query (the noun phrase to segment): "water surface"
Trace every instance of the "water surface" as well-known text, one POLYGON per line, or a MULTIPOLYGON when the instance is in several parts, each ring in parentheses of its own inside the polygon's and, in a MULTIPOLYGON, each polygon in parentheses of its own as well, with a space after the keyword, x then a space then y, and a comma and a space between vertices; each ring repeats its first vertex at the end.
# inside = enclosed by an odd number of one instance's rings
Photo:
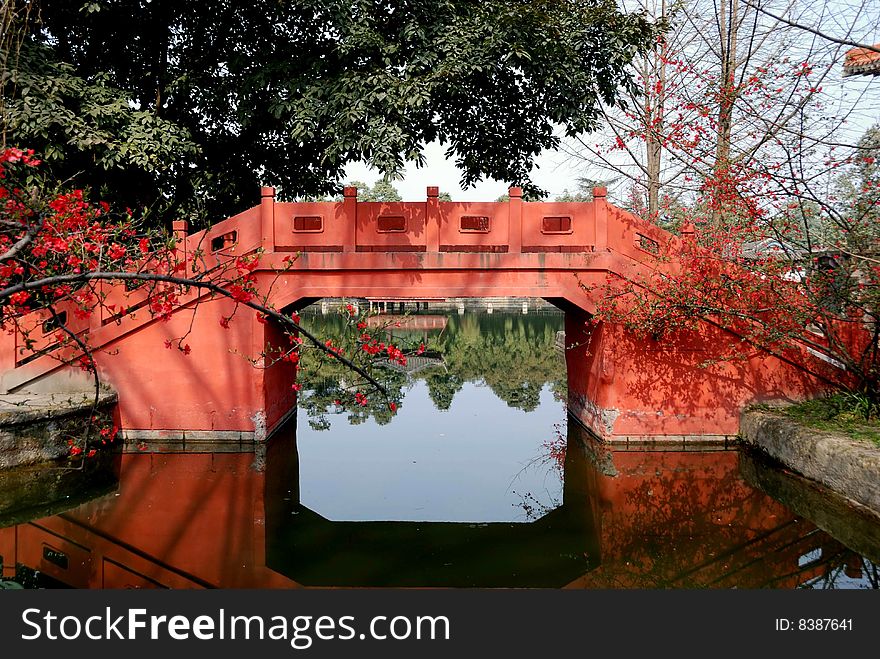
POLYGON ((265 454, 125 454, 116 458, 117 486, 106 484, 65 504, 63 492, 46 505, 15 510, 16 496, 4 496, 0 545, 5 575, 31 586, 116 587, 227 587, 360 586, 643 588, 878 588, 880 525, 833 495, 753 455, 735 450, 697 451, 609 450, 564 414, 565 364, 555 345, 562 315, 449 315, 433 329, 418 329, 435 346, 437 363, 413 373, 396 373, 402 403, 396 416, 373 407, 350 415, 333 406, 333 382, 307 378, 298 416, 272 439, 265 454))

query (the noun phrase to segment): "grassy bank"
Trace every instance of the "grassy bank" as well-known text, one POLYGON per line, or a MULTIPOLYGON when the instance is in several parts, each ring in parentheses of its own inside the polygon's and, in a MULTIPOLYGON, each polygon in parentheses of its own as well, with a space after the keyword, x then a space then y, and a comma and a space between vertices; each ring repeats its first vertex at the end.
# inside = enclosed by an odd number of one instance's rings
POLYGON ((782 408, 779 410, 794 420, 807 426, 827 431, 843 432, 854 439, 870 442, 880 448, 880 408, 860 394, 842 392, 818 399, 806 401, 782 408))

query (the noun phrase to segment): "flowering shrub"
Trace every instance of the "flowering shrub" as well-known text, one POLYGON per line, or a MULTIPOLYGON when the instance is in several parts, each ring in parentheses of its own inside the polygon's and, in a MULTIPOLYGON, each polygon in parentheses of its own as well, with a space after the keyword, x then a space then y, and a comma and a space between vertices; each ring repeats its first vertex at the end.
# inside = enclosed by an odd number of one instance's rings
MULTIPOLYGON (((659 339, 682 331, 695 330, 708 321, 730 331, 742 341, 798 361, 806 367, 818 353, 837 368, 822 369, 822 375, 839 387, 860 389, 876 399, 880 382, 880 356, 877 349, 880 330, 880 264, 870 252, 854 253, 839 243, 812 252, 801 250, 769 233, 759 221, 749 221, 726 226, 703 224, 699 230, 686 226, 681 238, 669 241, 658 255, 659 267, 649 275, 632 278, 609 276, 604 286, 600 286, 597 319, 622 324, 628 329, 659 339)), ((730 353, 717 355, 720 359, 740 357, 744 354, 737 341, 729 343, 730 353)))
MULTIPOLYGON (((40 176, 40 160, 30 151, 7 147, 0 156, 0 330, 18 333, 22 349, 19 360, 46 355, 80 367, 94 376, 96 404, 100 385, 87 331, 82 331, 96 314, 116 320, 145 311, 152 317, 167 322, 183 302, 192 300, 194 291, 234 301, 234 312, 217 319, 221 327, 228 330, 240 308, 252 309, 261 323, 271 319, 282 326, 290 338, 287 347, 272 348, 252 359, 265 367, 283 359, 300 367, 300 356, 307 346, 323 359, 337 360, 358 379, 349 392, 339 394, 340 406, 364 407, 368 399, 367 388, 376 390, 384 408, 394 414, 398 404, 386 399, 386 390, 370 372, 379 353, 400 364, 407 363, 403 349, 375 338, 353 306, 347 308, 348 326, 358 338, 352 342, 321 341, 300 326, 297 314, 284 314, 275 309, 259 284, 257 274, 261 253, 218 257, 208 268, 199 254, 183 255, 175 238, 158 230, 141 227, 133 212, 116 213, 105 203, 91 203, 83 190, 46 193, 47 183, 40 176), (140 293, 138 304, 121 303, 109 293, 123 289, 140 293)), ((103 445, 116 436, 118 429, 106 425, 98 428, 96 443, 87 438, 70 442, 70 456, 92 456, 91 447, 103 445)), ((193 353, 198 338, 187 334, 164 341, 164 346, 187 356, 193 353)), ((295 260, 287 257, 284 264, 288 270, 295 260)))

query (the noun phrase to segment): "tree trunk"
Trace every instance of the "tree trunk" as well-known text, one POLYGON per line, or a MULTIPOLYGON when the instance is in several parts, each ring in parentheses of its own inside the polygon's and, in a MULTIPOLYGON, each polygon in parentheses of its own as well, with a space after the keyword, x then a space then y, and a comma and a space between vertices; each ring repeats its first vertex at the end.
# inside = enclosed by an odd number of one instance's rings
POLYGON ((712 213, 712 221, 715 226, 719 226, 723 220, 724 197, 728 187, 729 170, 731 159, 732 111, 736 98, 735 78, 736 68, 736 50, 739 12, 738 0, 728 0, 720 3, 719 14, 719 31, 721 35, 721 68, 719 82, 719 101, 717 131, 716 154, 714 169, 714 195, 712 213))
MULTIPOLYGON (((657 222, 659 215, 659 195, 661 184, 661 173, 666 92, 666 68, 667 46, 665 38, 655 45, 650 55, 645 57, 643 76, 645 89, 644 131, 646 147, 646 155, 645 172, 647 180, 648 216, 651 221, 657 222)), ((659 19, 666 19, 666 1, 662 0, 659 19)))

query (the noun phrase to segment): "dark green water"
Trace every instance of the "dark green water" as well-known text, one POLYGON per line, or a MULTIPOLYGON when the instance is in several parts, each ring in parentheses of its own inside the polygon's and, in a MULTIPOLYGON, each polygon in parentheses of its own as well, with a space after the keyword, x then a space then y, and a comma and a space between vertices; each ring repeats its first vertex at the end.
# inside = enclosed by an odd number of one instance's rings
MULTIPOLYGON (((333 402, 344 376, 331 369, 305 377, 298 419, 273 437, 265 454, 128 454, 117 457, 115 489, 104 480, 90 495, 79 482, 76 499, 65 506, 63 487, 48 488, 58 500, 35 506, 33 497, 15 497, 33 485, 26 479, 0 485, 0 548, 5 576, 29 585, 92 587, 263 587, 322 586, 663 588, 878 588, 880 525, 831 494, 751 454, 738 451, 615 451, 596 443, 565 411, 565 363, 555 344, 563 316, 494 313, 435 318, 435 328, 414 331, 432 346, 429 360, 410 364, 413 371, 388 374, 402 401, 396 416, 372 404, 353 413, 339 412, 333 402)), ((303 315, 316 331, 333 331, 335 316, 303 315)))

